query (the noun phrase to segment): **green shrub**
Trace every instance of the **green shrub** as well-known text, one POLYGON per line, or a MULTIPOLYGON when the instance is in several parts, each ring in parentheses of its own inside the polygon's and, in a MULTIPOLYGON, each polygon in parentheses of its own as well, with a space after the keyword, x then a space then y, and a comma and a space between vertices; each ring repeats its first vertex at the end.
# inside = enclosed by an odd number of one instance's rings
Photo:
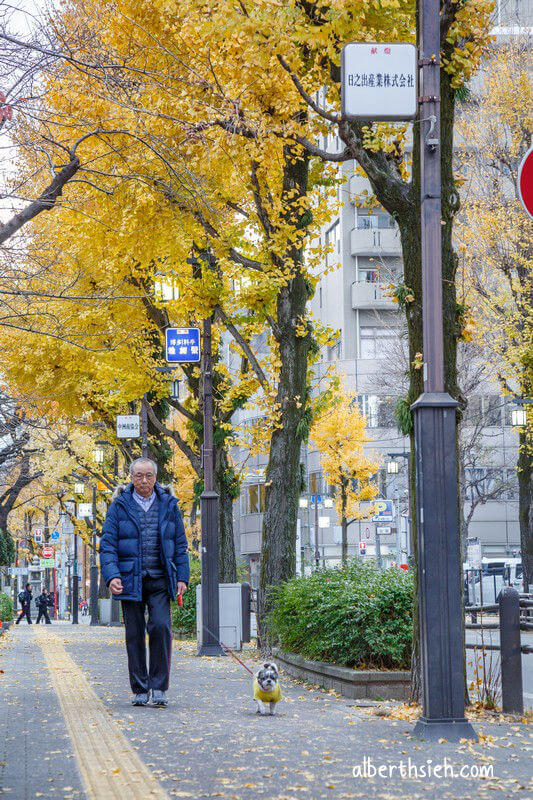
POLYGON ((413 583, 411 575, 399 569, 380 570, 372 563, 362 564, 357 559, 343 567, 318 570, 310 576, 294 578, 270 591, 271 611, 268 621, 269 635, 283 651, 297 653, 307 658, 357 668, 408 669, 410 665, 412 638, 413 583))
POLYGON ((0 593, 0 621, 5 622, 12 621, 14 612, 12 600, 8 594, 4 593, 0 593))
POLYGON ((196 587, 201 581, 201 561, 197 558, 191 558, 190 565, 190 580, 188 589, 183 596, 183 604, 180 608, 176 602, 172 602, 172 625, 174 629, 180 630, 193 637, 196 636, 196 587))

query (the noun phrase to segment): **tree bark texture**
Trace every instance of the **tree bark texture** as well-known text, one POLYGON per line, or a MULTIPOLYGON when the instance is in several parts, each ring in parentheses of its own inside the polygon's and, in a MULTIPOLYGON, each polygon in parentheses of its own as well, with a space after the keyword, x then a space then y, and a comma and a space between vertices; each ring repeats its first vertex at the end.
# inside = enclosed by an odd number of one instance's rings
POLYGON ((227 450, 223 448, 215 448, 215 489, 219 495, 219 582, 224 583, 236 583, 237 577, 235 547, 233 525, 233 494, 231 488, 232 473, 230 476, 230 468, 227 450))
MULTIPOLYGON (((301 426, 306 407, 308 358, 311 334, 297 336, 297 326, 304 319, 309 295, 308 285, 302 272, 303 260, 303 242, 288 247, 285 261, 292 264, 292 278, 279 290, 276 307, 276 336, 281 364, 276 399, 280 412, 280 421, 273 431, 266 474, 265 512, 263 520, 259 592, 258 597, 258 624, 261 647, 267 652, 269 648, 266 633, 266 618, 269 608, 268 589, 294 576, 296 567, 296 533, 300 484, 300 456, 301 444, 306 435, 301 426)), ((300 198, 306 195, 308 181, 309 159, 287 145, 285 153, 284 194, 295 191, 300 198)), ((287 220, 293 212, 288 209, 287 220)))

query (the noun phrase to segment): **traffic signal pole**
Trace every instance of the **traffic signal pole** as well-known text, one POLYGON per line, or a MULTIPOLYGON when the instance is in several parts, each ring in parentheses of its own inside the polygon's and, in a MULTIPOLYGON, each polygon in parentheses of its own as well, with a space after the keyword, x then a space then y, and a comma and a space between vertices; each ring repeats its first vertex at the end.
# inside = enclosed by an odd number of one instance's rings
POLYGON ((465 717, 463 614, 461 602, 461 570, 456 450, 456 410, 459 404, 445 390, 442 291, 440 96, 440 0, 425 0, 418 4, 420 19, 420 78, 421 225, 423 301, 424 392, 413 405, 415 439, 420 647, 423 711, 413 733, 425 739, 456 741, 462 738, 477 738, 472 727, 465 717))

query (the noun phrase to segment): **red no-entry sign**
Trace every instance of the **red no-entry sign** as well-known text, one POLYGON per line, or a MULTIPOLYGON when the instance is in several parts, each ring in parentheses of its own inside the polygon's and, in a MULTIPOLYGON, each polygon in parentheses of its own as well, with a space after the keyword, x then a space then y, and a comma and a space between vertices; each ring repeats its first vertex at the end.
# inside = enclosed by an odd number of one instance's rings
POLYGON ((523 206, 529 216, 533 218, 533 147, 531 147, 524 157, 520 165, 518 172, 518 193, 523 206))
POLYGON ((41 557, 45 559, 54 557, 54 548, 51 546, 46 546, 41 549, 41 557))

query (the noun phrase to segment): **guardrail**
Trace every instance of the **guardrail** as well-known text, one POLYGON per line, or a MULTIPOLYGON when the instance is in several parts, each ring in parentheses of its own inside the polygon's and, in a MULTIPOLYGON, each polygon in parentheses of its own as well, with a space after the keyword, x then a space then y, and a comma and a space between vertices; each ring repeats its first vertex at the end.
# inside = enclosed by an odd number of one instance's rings
POLYGON ((468 649, 500 650, 502 709, 504 713, 515 713, 522 714, 524 710, 523 697, 522 664, 521 655, 533 653, 533 646, 521 644, 520 632, 533 630, 530 611, 533 607, 533 601, 530 595, 520 595, 513 587, 502 587, 498 604, 478 606, 466 606, 465 612, 472 615, 472 621, 464 624, 466 630, 499 630, 500 640, 499 645, 466 643, 468 649), (477 622, 477 614, 499 613, 499 623, 477 622))

